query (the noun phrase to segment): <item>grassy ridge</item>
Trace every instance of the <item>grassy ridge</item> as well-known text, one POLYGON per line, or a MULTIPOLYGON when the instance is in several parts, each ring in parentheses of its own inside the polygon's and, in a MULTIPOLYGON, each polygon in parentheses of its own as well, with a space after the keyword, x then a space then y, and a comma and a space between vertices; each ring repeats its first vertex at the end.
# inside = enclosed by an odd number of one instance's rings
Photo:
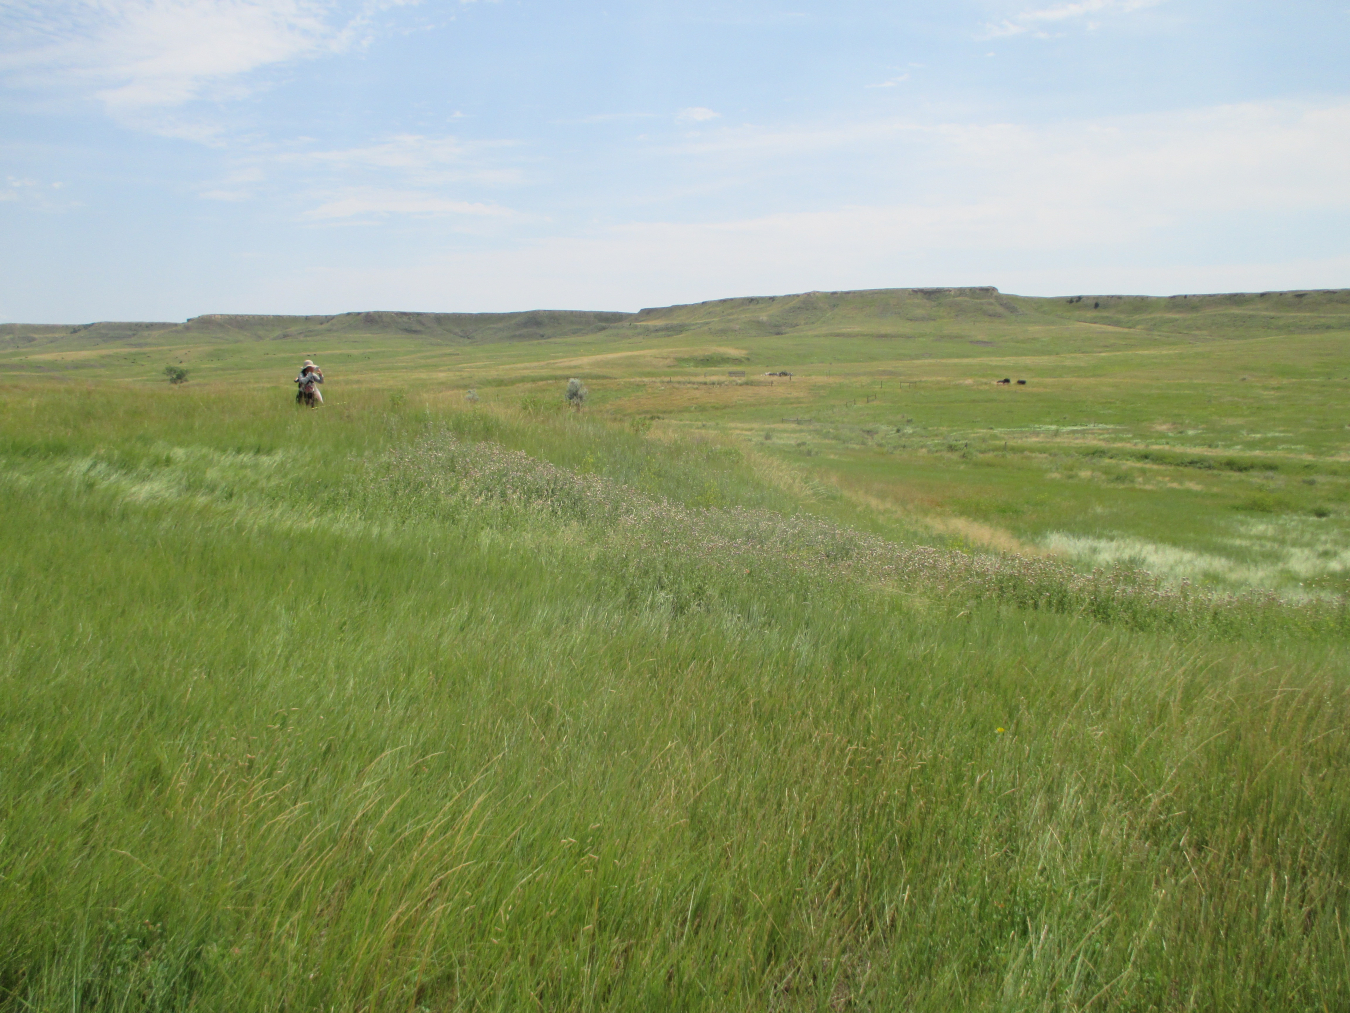
POLYGON ((310 316, 209 314, 180 323, 110 322, 76 325, 0 324, 0 365, 12 369, 31 353, 95 350, 177 349, 271 342, 298 342, 334 350, 349 341, 387 343, 406 349, 420 345, 493 344, 570 338, 582 344, 630 342, 681 336, 750 342, 759 347, 736 356, 695 356, 686 365, 722 365, 713 358, 759 362, 764 352, 780 365, 816 364, 820 341, 855 343, 824 358, 841 362, 941 356, 985 358, 991 347, 1014 357, 1082 351, 1095 353, 1257 337, 1345 332, 1350 325, 1350 290, 1158 297, 1093 296, 1036 298, 1006 295, 991 287, 943 289, 896 289, 739 298, 642 310, 638 313, 540 310, 509 313, 423 313, 382 311, 310 316))
POLYGON ((1303 606, 1221 600, 1215 608, 1260 620, 1231 632, 1206 621, 1179 628, 1030 607, 1016 593, 977 595, 967 556, 927 581, 882 574, 875 553, 909 550, 831 526, 725 441, 508 407, 452 410, 353 391, 322 412, 297 412, 264 393, 94 390, 78 398, 37 386, 5 392, 0 426, 0 1002, 11 1008, 718 1009, 727 1008, 1338 1009, 1350 995, 1346 946, 1346 646, 1334 627, 1309 640, 1303 606))

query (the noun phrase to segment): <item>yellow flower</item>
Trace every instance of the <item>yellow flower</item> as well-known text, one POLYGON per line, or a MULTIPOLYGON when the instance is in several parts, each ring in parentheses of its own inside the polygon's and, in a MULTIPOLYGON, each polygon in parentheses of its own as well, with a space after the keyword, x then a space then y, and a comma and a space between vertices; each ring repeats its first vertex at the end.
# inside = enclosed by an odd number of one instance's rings
POLYGON ((1005 732, 1005 728, 1001 727, 997 727, 999 728, 996 728, 996 734, 1002 734, 1005 732))

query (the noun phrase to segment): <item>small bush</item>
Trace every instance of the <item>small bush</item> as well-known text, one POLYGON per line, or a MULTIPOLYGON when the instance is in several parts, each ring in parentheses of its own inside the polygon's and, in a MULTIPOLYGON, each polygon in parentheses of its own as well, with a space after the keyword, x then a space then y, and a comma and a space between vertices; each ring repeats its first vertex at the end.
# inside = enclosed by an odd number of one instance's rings
POLYGON ((1233 509, 1263 513, 1276 513, 1285 511, 1288 505, 1278 498, 1263 492, 1256 492, 1235 504, 1233 509))
POLYGON ((170 383, 175 385, 185 383, 188 378, 189 372, 185 367, 170 365, 165 367, 164 372, 170 383))
POLYGON ((580 410, 588 394, 588 390, 579 378, 572 378, 568 380, 565 395, 567 402, 578 410, 580 410))

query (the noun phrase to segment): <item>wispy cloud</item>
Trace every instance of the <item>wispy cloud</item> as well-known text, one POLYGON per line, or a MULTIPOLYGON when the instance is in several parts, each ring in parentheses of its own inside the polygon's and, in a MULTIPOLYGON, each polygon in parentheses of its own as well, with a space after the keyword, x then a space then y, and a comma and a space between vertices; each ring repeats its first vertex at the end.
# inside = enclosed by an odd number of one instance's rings
POLYGON ((1350 192, 1344 185, 1342 165, 1350 164, 1350 100, 1325 103, 1245 103, 1157 114, 1141 114, 1041 126, 999 123, 924 123, 894 118, 780 131, 747 126, 718 131, 657 150, 664 156, 696 160, 701 174, 758 172, 762 169, 808 171, 816 157, 845 152, 912 169, 912 181, 924 180, 926 197, 978 193, 993 201, 1050 209, 1074 206, 1124 207, 1183 215, 1189 210, 1235 211, 1243 209, 1350 208, 1350 192))
POLYGON ((434 137, 416 134, 400 134, 363 146, 342 149, 299 151, 279 154, 271 157, 279 164, 323 168, 344 172, 363 171, 399 173, 424 183, 474 181, 485 183, 506 184, 520 182, 521 174, 518 169, 490 164, 487 158, 488 152, 514 147, 515 143, 508 140, 464 142, 453 136, 434 137))
POLYGON ((656 114, 645 112, 630 112, 626 113, 602 113, 573 118, 557 119, 553 122, 563 125, 587 125, 629 121, 652 118, 656 114))
POLYGON ((759 291, 983 283, 1051 292, 1065 289, 1175 291, 1342 283, 1349 259, 1323 257, 1292 265, 1244 263, 1242 253, 1223 251, 1206 267, 1171 261, 1167 237, 1190 236, 1200 241, 1219 224, 1254 214, 1345 213, 1350 206, 1340 167, 1350 162, 1350 102, 1321 105, 1259 103, 1044 126, 998 124, 878 125, 751 137, 751 146, 733 151, 736 162, 751 155, 777 165, 799 153, 871 142, 897 162, 916 162, 923 171, 899 200, 704 221, 646 221, 563 235, 541 236, 509 248, 451 255, 423 268, 376 269, 334 279, 331 299, 354 285, 374 285, 384 301, 496 308, 520 304, 519 279, 528 277, 532 301, 545 304, 639 306, 759 291), (1148 249, 1135 267, 1122 266, 1113 251, 1148 249))
POLYGON ((403 133, 358 147, 287 152, 266 155, 257 163, 283 180, 283 188, 297 195, 301 203, 320 203, 304 214, 311 220, 385 219, 396 216, 433 217, 468 215, 483 218, 516 217, 516 213, 490 200, 469 199, 469 195, 521 184, 525 175, 518 167, 500 162, 499 153, 516 145, 509 141, 465 141, 452 136, 437 137, 403 133))
POLYGON ((11 0, 0 11, 0 76, 13 88, 75 94, 99 99, 114 115, 175 108, 201 98, 227 98, 249 93, 247 76, 261 68, 342 51, 359 42, 376 6, 345 9, 334 0, 11 0))
POLYGON ((1021 12, 985 25, 982 34, 984 38, 1010 36, 1028 33, 1044 36, 1050 34, 1048 28, 1059 24, 1097 17, 1126 14, 1157 6, 1166 0, 1071 0, 1073 1, 1021 12))
POLYGON ((676 116, 676 121, 682 123, 690 123, 703 122, 718 118, 721 114, 711 109, 704 107, 688 107, 679 111, 676 116))
POLYGON ((59 181, 43 182, 35 179, 24 177, 7 176, 0 186, 0 202, 14 202, 30 209, 44 211, 66 211, 79 206, 79 202, 63 198, 61 194, 64 184, 59 181))
POLYGON ((427 192, 366 189, 355 189, 332 197, 321 205, 306 213, 307 218, 319 220, 384 218, 393 215, 427 217, 466 216, 481 218, 516 218, 519 213, 496 204, 455 200, 427 192))
POLYGON ((881 82, 866 85, 865 87, 873 89, 880 88, 890 88, 895 87, 908 80, 911 76, 907 73, 903 73, 899 75, 881 82))
POLYGON ((204 199, 216 201, 237 202, 249 200, 257 194, 257 184, 262 183, 266 177, 262 169, 257 167, 244 167, 229 174, 214 185, 198 195, 204 199))
POLYGON ((723 129, 659 149, 664 153, 677 155, 716 156, 745 161, 791 158, 860 146, 876 145, 895 140, 902 135, 931 129, 905 120, 888 119, 785 129, 775 129, 752 125, 723 129))
POLYGON ((421 216, 468 215, 482 217, 508 217, 516 214, 492 201, 466 199, 465 193, 522 183, 524 174, 514 166, 501 164, 493 153, 514 147, 511 141, 463 141, 457 137, 399 134, 359 146, 331 149, 253 150, 237 157, 233 171, 203 184, 197 196, 213 201, 241 201, 270 194, 307 208, 301 216, 313 220, 372 219, 403 215, 421 216))

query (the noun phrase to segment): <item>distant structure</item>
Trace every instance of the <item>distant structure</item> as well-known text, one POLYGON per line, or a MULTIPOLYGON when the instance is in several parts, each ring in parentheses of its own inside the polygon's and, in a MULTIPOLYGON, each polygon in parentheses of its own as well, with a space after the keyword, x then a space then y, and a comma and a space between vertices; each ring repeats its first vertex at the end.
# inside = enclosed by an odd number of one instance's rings
POLYGON ((745 377, 747 373, 743 370, 739 370, 737 371, 729 371, 727 375, 730 377, 745 377))

